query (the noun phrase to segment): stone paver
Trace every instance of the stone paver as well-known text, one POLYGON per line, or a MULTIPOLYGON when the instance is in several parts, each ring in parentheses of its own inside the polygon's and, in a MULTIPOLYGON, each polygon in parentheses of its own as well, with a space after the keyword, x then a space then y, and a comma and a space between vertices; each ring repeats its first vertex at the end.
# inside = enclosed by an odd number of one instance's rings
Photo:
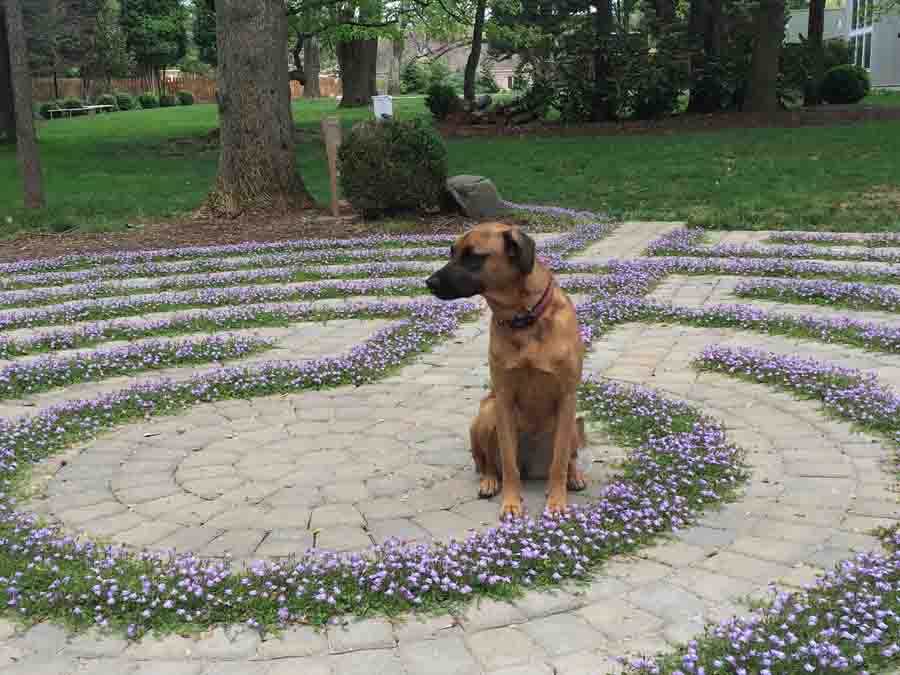
MULTIPOLYGON (((531 592, 511 603, 483 600, 452 615, 354 621, 321 629, 296 626, 264 639, 249 630, 216 628, 200 638, 173 636, 130 644, 112 636, 70 636, 46 623, 23 632, 0 624, 0 671, 18 673, 130 673, 226 675, 487 673, 534 675, 621 672, 615 655, 654 653, 695 636, 705 624, 746 610, 745 601, 765 596, 770 581, 797 588, 837 561, 876 546, 870 528, 900 520, 893 484, 880 463, 889 456, 881 444, 822 414, 818 406, 768 389, 689 369, 691 359, 708 343, 761 346, 782 353, 800 352, 845 365, 877 371, 886 382, 900 387, 900 358, 839 346, 731 330, 631 324, 615 328, 593 346, 585 370, 614 379, 647 385, 684 400, 724 422, 732 439, 746 450, 752 476, 738 501, 706 514, 699 523, 631 556, 611 560, 592 583, 551 593, 531 592)), ((74 531, 103 536, 138 548, 194 550, 213 557, 229 554, 241 561, 301 553, 311 547, 357 550, 393 537, 417 542, 463 536, 496 523, 498 500, 478 500, 466 434, 487 380, 486 315, 385 381, 365 387, 199 405, 183 414, 127 426, 36 467, 30 506, 74 531)), ((275 358, 306 358, 343 352, 387 322, 345 321, 272 329, 282 348, 275 358)), ((670 277, 651 297, 693 307, 732 302, 733 277, 670 277)), ((598 262, 641 255, 650 241, 679 225, 671 223, 625 224, 606 240, 594 244, 576 259, 598 262)), ((587 495, 572 497, 575 503, 591 499, 612 476, 623 451, 594 429, 582 461, 592 480, 587 495)), ((65 390, 0 408, 0 415, 10 415, 125 383, 109 381, 65 390)), ((532 513, 543 507, 543 486, 536 482, 526 485, 526 505, 532 513)), ((779 312, 837 314, 833 309, 780 304, 779 312)), ((758 242, 765 234, 730 233, 722 241, 758 242)), ((867 319, 897 323, 895 314, 860 312, 867 319)))

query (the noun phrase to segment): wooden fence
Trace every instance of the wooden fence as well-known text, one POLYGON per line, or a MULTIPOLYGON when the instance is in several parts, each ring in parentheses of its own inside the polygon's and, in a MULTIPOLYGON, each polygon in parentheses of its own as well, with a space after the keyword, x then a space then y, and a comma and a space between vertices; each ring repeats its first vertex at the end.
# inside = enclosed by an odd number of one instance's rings
MULTIPOLYGON (((111 90, 128 92, 135 96, 145 92, 156 92, 158 84, 156 80, 149 76, 113 79, 108 85, 105 81, 90 81, 86 83, 79 78, 57 78, 55 87, 53 77, 33 77, 33 95, 36 102, 50 101, 59 98, 72 98, 93 99, 100 94, 111 90)), ((216 80, 205 76, 191 73, 180 73, 176 75, 163 77, 161 84, 164 91, 171 94, 181 91, 191 91, 197 103, 212 103, 216 101, 216 80)), ((323 97, 335 97, 341 95, 340 79, 329 76, 320 76, 320 92, 323 97)), ((297 82, 291 81, 291 96, 294 100, 303 96, 303 87, 297 82)))

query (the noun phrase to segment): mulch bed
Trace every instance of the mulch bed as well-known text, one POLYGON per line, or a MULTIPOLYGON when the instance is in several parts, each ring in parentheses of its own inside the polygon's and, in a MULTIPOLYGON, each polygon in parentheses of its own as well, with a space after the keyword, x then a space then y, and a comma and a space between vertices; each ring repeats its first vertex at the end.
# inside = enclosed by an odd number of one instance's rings
POLYGON ((655 121, 628 121, 571 125, 554 122, 542 122, 518 126, 506 126, 499 124, 468 125, 442 124, 436 125, 442 135, 448 138, 519 136, 523 137, 550 136, 664 135, 671 135, 688 132, 716 131, 741 128, 788 128, 841 125, 872 121, 900 120, 900 108, 884 106, 855 106, 822 106, 814 108, 783 111, 772 114, 738 113, 720 113, 709 115, 686 115, 655 121))
POLYGON ((438 234, 462 232, 475 222, 458 215, 439 215, 416 219, 404 217, 402 230, 396 227, 397 221, 364 221, 353 214, 336 218, 319 211, 305 211, 282 217, 252 217, 226 221, 201 218, 187 218, 165 223, 149 224, 122 232, 108 233, 80 233, 76 231, 58 234, 43 233, 22 235, 8 240, 0 240, 0 261, 5 262, 73 254, 200 245, 230 244, 251 241, 265 242, 304 238, 347 238, 380 234, 438 234))

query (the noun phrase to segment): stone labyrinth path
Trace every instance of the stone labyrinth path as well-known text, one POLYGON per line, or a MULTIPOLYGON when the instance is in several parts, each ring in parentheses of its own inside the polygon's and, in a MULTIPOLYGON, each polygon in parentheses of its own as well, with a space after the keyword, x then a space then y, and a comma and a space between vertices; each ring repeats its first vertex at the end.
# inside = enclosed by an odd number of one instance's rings
MULTIPOLYGON (((165 557, 173 550, 251 570, 255 561, 301 556, 311 548, 356 554, 393 540, 427 546, 497 526, 499 502, 479 500, 466 431, 487 383, 488 314, 478 303, 441 305, 424 295, 423 278, 446 258, 447 237, 417 237, 337 246, 328 242, 189 249, 0 265, 0 408, 6 473, 18 471, 9 454, 15 439, 17 464, 31 465, 15 506, 64 533, 165 557)), ((552 593, 530 591, 510 602, 485 598, 438 615, 334 621, 324 630, 289 622, 282 634, 261 636, 249 623, 216 628, 198 636, 124 640, 124 632, 69 634, 55 623, 0 625, 0 672, 214 675, 488 673, 535 675, 620 672, 618 657, 663 652, 702 633, 705 624, 749 613, 748 602, 767 596, 769 583, 796 589, 842 560, 880 547, 871 530, 898 521, 890 441, 825 413, 820 403, 694 365, 710 344, 732 355, 748 348, 876 373, 882 385, 900 389, 900 244, 876 246, 857 237, 834 242, 770 241, 771 233, 696 233, 676 223, 597 223, 590 215, 551 209, 542 222, 564 217, 574 231, 536 235, 543 254, 592 331, 586 373, 617 383, 647 386, 668 399, 683 401, 724 425, 728 440, 745 451, 748 476, 731 503, 699 513, 689 527, 605 563, 588 584, 563 583, 552 593), (824 325, 859 337, 856 341, 825 336, 824 325)), ((606 497, 627 453, 602 422, 591 420, 590 446, 581 459, 591 485, 570 501, 585 508, 606 497)), ((91 606, 101 627, 116 609, 103 606, 112 581, 97 581, 91 606)), ((526 510, 537 515, 543 506, 543 484, 526 484, 526 510)), ((2 577, 11 606, 26 608, 29 591, 2 577)), ((3 575, 28 563, 2 540, 3 575)), ((28 546, 58 548, 43 531, 33 531, 28 546)))

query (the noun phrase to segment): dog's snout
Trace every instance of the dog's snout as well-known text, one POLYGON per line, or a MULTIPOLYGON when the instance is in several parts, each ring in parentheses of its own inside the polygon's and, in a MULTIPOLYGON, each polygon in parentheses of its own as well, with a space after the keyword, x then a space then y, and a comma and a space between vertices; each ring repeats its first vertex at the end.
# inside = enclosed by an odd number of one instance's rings
POLYGON ((440 282, 438 278, 437 274, 431 274, 426 281, 426 285, 430 291, 434 292, 437 291, 440 286, 440 282))

